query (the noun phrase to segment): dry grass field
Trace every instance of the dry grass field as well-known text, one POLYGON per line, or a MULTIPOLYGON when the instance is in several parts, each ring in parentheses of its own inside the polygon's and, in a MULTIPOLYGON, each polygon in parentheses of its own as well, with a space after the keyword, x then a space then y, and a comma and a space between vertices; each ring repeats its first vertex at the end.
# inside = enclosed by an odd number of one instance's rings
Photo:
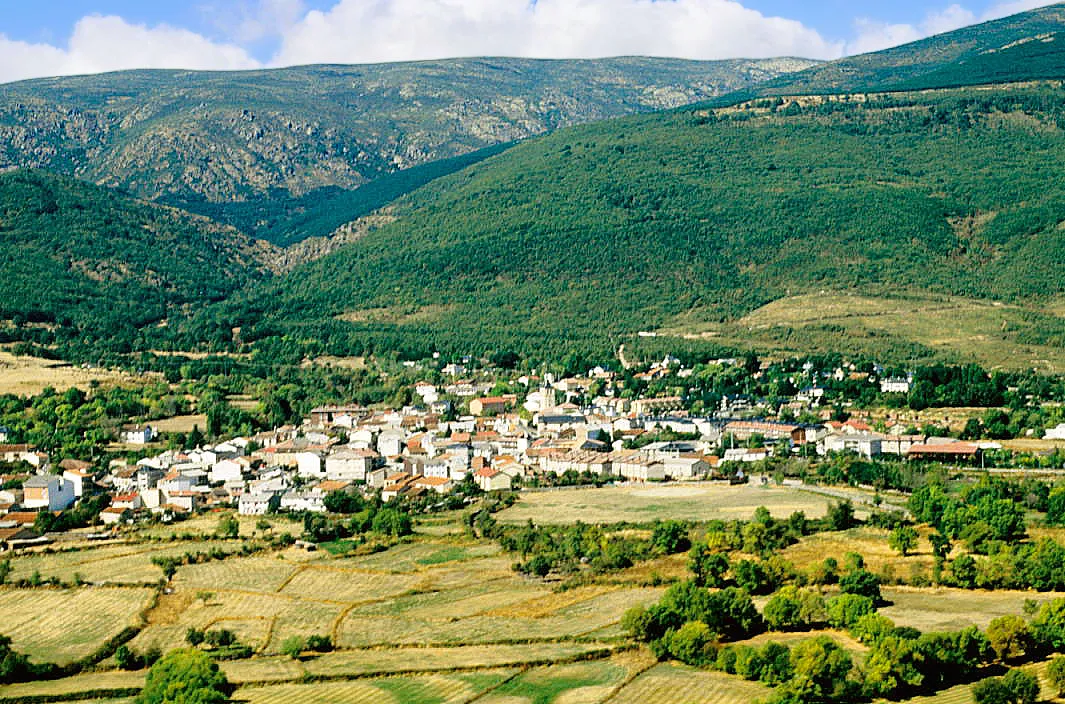
POLYGON ((74 589, 0 589, 0 613, 4 614, 3 633, 11 638, 13 647, 35 661, 65 664, 89 655, 124 628, 137 622, 139 613, 147 606, 151 597, 151 590, 142 588, 116 588, 83 587, 74 589))
MULTIPOLYGON (((723 324, 702 322, 686 314, 669 323, 659 333, 721 340, 722 344, 793 354, 813 352, 819 343, 839 351, 839 345, 849 339, 858 344, 877 344, 870 334, 919 343, 933 350, 966 361, 976 362, 990 368, 1032 369, 1055 373, 1065 372, 1065 349, 1056 346, 1023 344, 1010 339, 1003 330, 1026 327, 1023 317, 1028 309, 989 301, 951 297, 863 296, 845 293, 825 292, 782 298, 752 312, 735 322, 723 324), (843 330, 837 337, 820 331, 817 339, 801 335, 789 342, 782 333, 813 326, 834 326, 843 330)), ((1033 312, 1061 316, 1060 311, 1040 309, 1033 312)))
POLYGON ((37 552, 16 556, 11 559, 12 571, 10 578, 14 580, 28 578, 35 572, 44 578, 54 577, 64 582, 73 582, 78 575, 85 581, 95 583, 120 584, 137 584, 156 583, 162 576, 162 570, 151 562, 152 557, 176 556, 188 552, 206 552, 215 546, 228 551, 239 550, 239 543, 232 541, 179 541, 164 543, 115 543, 79 550, 60 552, 37 552))
POLYGON ((194 428, 199 428, 202 432, 207 426, 207 415, 197 414, 190 415, 178 416, 161 420, 153 421, 150 423, 155 429, 161 432, 172 433, 190 433, 194 428))
POLYGON ((132 384, 145 380, 129 374, 100 369, 85 369, 62 362, 31 357, 16 356, 6 351, 0 351, 0 394, 12 394, 22 396, 38 395, 45 387, 52 387, 59 391, 74 387, 88 389, 92 381, 105 385, 115 385, 132 384))
POLYGON ((892 604, 879 611, 900 626, 910 626, 926 632, 956 630, 972 625, 984 629, 996 617, 1009 614, 1022 615, 1025 600, 1030 599, 1040 604, 1065 595, 1058 593, 1038 592, 960 590, 943 588, 918 589, 903 587, 887 587, 882 589, 883 597, 892 604))
POLYGON ((319 683, 303 685, 289 684, 239 690, 231 701, 252 704, 289 704, 293 702, 304 704, 404 704, 418 702, 441 704, 462 704, 473 700, 516 674, 514 670, 500 669, 467 673, 402 676, 357 681, 319 683))
POLYGON ((764 506, 776 517, 783 518, 796 511, 803 511, 809 519, 824 516, 833 499, 787 488, 775 487, 734 486, 701 483, 685 485, 621 487, 522 493, 518 502, 498 515, 499 521, 507 523, 523 523, 530 519, 539 524, 568 524, 580 521, 587 523, 650 522, 656 519, 673 519, 694 521, 742 519, 750 519, 757 507, 764 506))
POLYGON ((714 672, 709 672, 674 663, 664 663, 656 665, 636 678, 610 700, 611 704, 749 704, 766 698, 771 690, 760 683, 747 681, 737 677, 714 672))
POLYGON ((870 527, 860 527, 845 531, 820 533, 808 536, 781 552, 782 556, 800 569, 806 570, 824 561, 826 557, 834 557, 843 567, 844 557, 848 552, 855 552, 862 555, 869 570, 881 575, 891 575, 908 580, 916 574, 930 575, 933 561, 930 547, 927 538, 930 531, 921 528, 917 549, 904 558, 888 545, 889 531, 870 527))

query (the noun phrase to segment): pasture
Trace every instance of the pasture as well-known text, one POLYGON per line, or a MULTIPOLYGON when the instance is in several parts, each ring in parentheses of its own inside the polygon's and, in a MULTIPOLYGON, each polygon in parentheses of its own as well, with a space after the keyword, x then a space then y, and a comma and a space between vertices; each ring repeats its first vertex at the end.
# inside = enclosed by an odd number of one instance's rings
POLYGON ((781 487, 698 483, 682 485, 649 485, 535 492, 523 492, 515 505, 498 514, 498 519, 503 523, 520 524, 532 519, 537 524, 571 524, 576 522, 612 524, 621 522, 648 523, 658 519, 670 519, 694 521, 750 519, 757 507, 764 506, 777 518, 784 518, 796 511, 803 511, 809 519, 824 516, 834 499, 790 488, 781 487))

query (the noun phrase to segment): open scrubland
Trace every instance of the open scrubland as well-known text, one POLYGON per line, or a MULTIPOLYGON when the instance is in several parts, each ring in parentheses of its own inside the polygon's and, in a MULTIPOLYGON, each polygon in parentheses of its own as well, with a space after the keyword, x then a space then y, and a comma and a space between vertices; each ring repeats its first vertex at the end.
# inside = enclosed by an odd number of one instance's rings
MULTIPOLYGON (((766 685, 658 659, 629 639, 619 622, 630 607, 655 603, 666 592, 663 584, 688 576, 685 554, 663 556, 562 588, 558 580, 524 576, 512 568, 518 557, 504 552, 497 542, 468 536, 457 513, 422 518, 414 535, 371 550, 337 544, 318 550, 266 547, 261 536, 299 529, 285 518, 270 516, 270 530, 242 518, 242 539, 223 541, 210 537, 218 516, 201 516, 175 526, 149 528, 128 536, 128 542, 13 557, 12 574, 16 579, 55 578, 68 586, 2 587, 0 605, 9 618, 3 632, 33 660, 66 663, 89 657, 128 626, 128 647, 136 652, 183 647, 188 629, 231 630, 251 656, 220 663, 240 702, 420 703, 425 702, 501 704, 683 702, 687 704, 745 704, 770 694, 766 685), (338 649, 295 659, 282 653, 287 638, 328 635, 338 649), (163 573, 152 557, 211 552, 225 551, 229 556, 180 566, 156 593, 163 573), (74 585, 76 575, 88 584, 74 585)), ((759 504, 781 518, 798 509, 813 517, 825 513, 829 498, 796 489, 691 485, 527 493, 499 515, 501 522, 522 523, 529 517, 555 526, 573 522, 629 523, 628 533, 648 533, 652 518, 693 520, 697 536, 700 522, 716 519, 750 519, 759 504)), ((986 625, 996 616, 1021 613, 1027 598, 1043 603, 1057 594, 884 586, 884 614, 900 625, 931 631, 986 625)), ((144 682, 145 670, 122 671, 105 652, 98 664, 67 678, 0 686, 0 703, 38 699, 99 704, 130 701, 144 682)), ((829 556, 861 551, 870 569, 907 576, 929 567, 930 555, 920 549, 902 558, 888 548, 888 531, 872 527, 811 534, 781 554, 802 570, 829 556)), ((757 648, 772 640, 793 645, 813 636, 809 633, 766 633, 744 642, 757 648)), ((864 658, 868 649, 843 631, 824 631, 856 659, 864 658)), ((969 701, 969 685, 944 690, 934 701, 969 701)))

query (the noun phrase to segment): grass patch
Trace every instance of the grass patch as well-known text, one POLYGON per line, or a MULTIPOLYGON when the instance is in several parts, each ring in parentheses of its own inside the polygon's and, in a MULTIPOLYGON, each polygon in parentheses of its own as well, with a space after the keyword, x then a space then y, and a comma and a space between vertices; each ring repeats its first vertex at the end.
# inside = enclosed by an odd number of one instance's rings
POLYGON ((466 549, 458 547, 448 547, 421 558, 416 559, 415 562, 420 565, 428 566, 463 560, 467 558, 469 554, 466 549))

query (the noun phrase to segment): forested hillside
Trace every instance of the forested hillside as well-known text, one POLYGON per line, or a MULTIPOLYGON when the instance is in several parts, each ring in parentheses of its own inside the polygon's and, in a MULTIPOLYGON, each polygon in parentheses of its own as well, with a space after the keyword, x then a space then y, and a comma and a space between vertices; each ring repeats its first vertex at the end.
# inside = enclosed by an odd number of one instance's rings
POLYGON ((212 335, 211 330, 245 325, 246 336, 277 338, 299 328, 344 350, 401 349, 417 355, 433 348, 554 354, 593 349, 603 354, 635 331, 686 321, 733 319, 773 299, 806 291, 932 292, 1008 301, 1046 300, 1065 291, 1060 263, 1065 255, 1065 90, 1058 84, 989 90, 864 96, 851 100, 764 101, 747 107, 654 115, 579 127, 529 142, 413 193, 394 208, 399 222, 379 228, 348 248, 244 294, 200 318, 190 339, 212 335))
POLYGON ((271 236, 281 219, 335 196, 335 189, 353 189, 399 170, 456 156, 582 122, 683 105, 727 93, 815 62, 793 59, 705 62, 642 58, 583 61, 542 61, 500 58, 356 66, 321 66, 242 72, 140 71, 28 81, 0 86, 0 167, 42 168, 127 190, 140 198, 159 200, 236 224, 255 237, 271 236), (310 194, 310 203, 291 201, 310 194))
POLYGON ((222 299, 252 281, 262 277, 276 252, 229 228, 167 208, 142 203, 93 185, 37 171, 23 171, 0 175, 0 334, 33 339, 36 333, 49 342, 53 337, 45 331, 59 327, 59 338, 121 351, 145 344, 146 327, 159 323, 174 313, 187 314, 200 305, 222 299))

